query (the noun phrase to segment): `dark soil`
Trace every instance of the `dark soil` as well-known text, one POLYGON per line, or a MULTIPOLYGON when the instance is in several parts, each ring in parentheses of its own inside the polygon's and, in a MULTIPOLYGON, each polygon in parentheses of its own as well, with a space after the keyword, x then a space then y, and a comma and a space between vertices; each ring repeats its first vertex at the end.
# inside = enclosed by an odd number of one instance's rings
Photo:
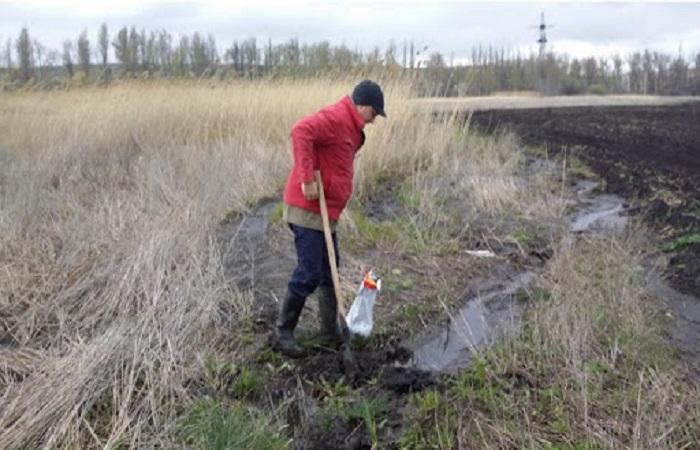
MULTIPOLYGON (((672 242, 677 238, 700 232, 700 104, 690 103, 675 106, 639 107, 586 107, 480 111, 473 114, 470 124, 488 133, 505 129, 514 130, 526 145, 545 147, 550 155, 575 156, 591 168, 605 181, 607 190, 630 200, 632 213, 642 217, 656 230, 662 243, 672 242)), ((678 249, 670 260, 667 274, 674 288, 696 297, 700 296, 700 244, 693 244, 678 249)))

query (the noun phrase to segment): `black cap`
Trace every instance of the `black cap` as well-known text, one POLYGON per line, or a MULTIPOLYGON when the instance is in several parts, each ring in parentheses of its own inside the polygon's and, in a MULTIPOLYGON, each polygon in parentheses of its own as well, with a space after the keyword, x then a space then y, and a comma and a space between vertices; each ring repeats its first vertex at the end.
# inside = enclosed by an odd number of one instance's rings
POLYGON ((352 94, 352 100, 357 105, 361 105, 372 106, 379 115, 386 117, 386 114, 384 110, 384 98, 380 86, 376 83, 370 80, 364 80, 355 87, 352 94))

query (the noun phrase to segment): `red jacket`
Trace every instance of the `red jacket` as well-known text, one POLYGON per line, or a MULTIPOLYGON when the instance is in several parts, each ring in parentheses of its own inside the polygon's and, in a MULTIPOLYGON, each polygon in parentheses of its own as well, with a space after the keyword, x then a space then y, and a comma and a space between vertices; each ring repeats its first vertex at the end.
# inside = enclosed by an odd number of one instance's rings
POLYGON ((288 178, 284 193, 284 203, 321 214, 318 200, 309 201, 305 199, 301 189, 301 183, 314 181, 314 170, 320 170, 330 219, 337 220, 351 197, 353 185, 353 165, 354 157, 364 141, 364 120, 357 111, 350 98, 346 96, 338 102, 300 120, 293 127, 291 133, 294 160, 294 164, 288 178))

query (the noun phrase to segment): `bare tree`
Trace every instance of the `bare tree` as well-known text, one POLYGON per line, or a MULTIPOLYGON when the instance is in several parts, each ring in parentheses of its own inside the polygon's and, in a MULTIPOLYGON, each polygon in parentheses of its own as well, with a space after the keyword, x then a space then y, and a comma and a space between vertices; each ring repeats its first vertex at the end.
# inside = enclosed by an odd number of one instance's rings
POLYGON ((677 95, 683 92, 687 92, 689 87, 689 65, 683 58, 679 51, 678 57, 671 63, 669 70, 669 80, 668 93, 677 95))
POLYGON ((157 54, 158 54, 157 59, 160 70, 164 73, 169 74, 171 73, 172 57, 173 59, 172 50, 172 36, 165 30, 161 30, 158 35, 157 54))
POLYGON ((219 56, 217 48, 216 41, 215 37, 210 33, 207 38, 207 50, 211 65, 214 66, 219 63, 219 56))
POLYGON ((395 43, 392 39, 385 51, 384 58, 384 62, 386 66, 392 66, 397 64, 397 48, 395 43))
POLYGON ((405 68, 406 68, 408 63, 407 54, 407 45, 406 41, 403 42, 402 53, 403 54, 402 61, 402 67, 405 68))
POLYGON ((264 51, 263 65, 267 68, 271 68, 274 64, 274 52, 272 43, 271 38, 268 38, 268 43, 264 51))
POLYGON ((224 59, 233 66, 234 71, 238 72, 241 71, 240 56, 241 54, 239 46, 238 41, 234 41, 231 46, 224 53, 224 59))
POLYGON ((698 52, 695 57, 693 75, 693 89, 692 93, 695 95, 700 95, 700 52, 698 52))
POLYGON ((671 58, 669 55, 663 54, 658 52, 654 52, 652 58, 653 63, 656 74, 655 82, 654 87, 654 92, 658 94, 665 90, 667 86, 669 77, 669 69, 671 58))
POLYGON ((354 56, 351 50, 345 45, 340 45, 342 46, 334 48, 333 53, 333 66, 343 69, 349 69, 353 64, 354 56))
POLYGON ((118 62, 122 66, 122 70, 126 72, 129 70, 130 57, 129 36, 127 27, 122 27, 118 32, 112 44, 113 48, 114 48, 115 56, 118 62))
POLYGON ((583 69, 586 88, 590 88, 597 80, 598 74, 598 64, 597 60, 593 57, 590 57, 583 59, 583 69))
POLYGON ((48 66, 55 66, 59 64, 61 60, 61 56, 59 51, 52 49, 51 49, 47 51, 45 59, 45 65, 48 66))
POLYGON ((175 58, 174 65, 178 75, 183 76, 188 74, 191 62, 191 51, 189 39, 186 35, 180 37, 179 44, 175 52, 175 58))
POLYGON ((643 80, 643 94, 653 94, 654 90, 653 89, 656 84, 655 79, 655 72, 653 66, 653 61, 651 52, 649 50, 645 50, 642 58, 643 80))
POLYGON ((90 62, 90 43, 87 37, 87 30, 84 30, 79 36, 77 42, 78 60, 80 68, 83 73, 86 77, 89 76, 90 62))
POLYGON ((32 44, 36 54, 36 66, 39 78, 42 78, 43 67, 46 63, 45 57, 46 59, 47 50, 45 46, 41 44, 38 40, 34 39, 32 44))
POLYGON ((639 93, 643 91, 643 79, 642 58, 640 52, 636 52, 628 58, 629 72, 629 77, 630 91, 632 92, 639 93))
POLYGON ((151 31, 146 39, 145 48, 144 62, 143 63, 148 72, 154 71, 158 64, 158 51, 157 36, 155 32, 151 31))
POLYGON ((140 64, 141 72, 147 72, 149 69, 147 50, 147 44, 148 38, 145 29, 142 29, 141 33, 138 36, 137 49, 138 59, 140 64))
POLYGON ((131 27, 129 32, 128 43, 128 57, 129 55, 128 68, 131 74, 135 74, 137 73, 139 61, 139 56, 140 38, 138 33, 135 28, 136 27, 131 27))
POLYGON ((9 71, 11 70, 13 65, 12 56, 12 40, 9 36, 6 42, 5 55, 5 62, 7 70, 9 71))
POLYGON ((366 63, 370 66, 374 66, 374 67, 378 66, 382 64, 382 58, 380 48, 376 45, 372 50, 367 56, 366 63))
POLYGON ((258 51, 257 42, 255 38, 250 38, 242 43, 241 48, 241 52, 243 61, 244 69, 250 72, 255 70, 257 67, 259 58, 258 51))
POLYGON ((101 58, 102 65, 104 69, 108 63, 109 43, 109 38, 107 25, 103 22, 100 28, 98 35, 98 48, 101 58))
POLYGON ((623 92, 623 72, 622 68, 623 64, 622 58, 618 55, 613 55, 613 78, 616 92, 623 92))
POLYGON ((201 75, 207 68, 209 64, 209 60, 206 46, 199 33, 195 32, 192 37, 191 43, 192 67, 193 72, 197 75, 201 75))
POLYGON ((301 62, 301 50, 298 38, 290 38, 289 42, 284 46, 283 55, 283 59, 285 64, 295 68, 299 66, 301 62))
POLYGON ((74 70, 72 54, 72 48, 73 44, 71 40, 65 40, 63 43, 63 51, 62 55, 63 63, 68 73, 69 78, 73 78, 74 74, 74 70))
POLYGON ((29 80, 32 77, 34 68, 34 63, 33 46, 27 29, 25 26, 21 31, 16 46, 19 64, 19 75, 20 81, 25 82, 29 80))

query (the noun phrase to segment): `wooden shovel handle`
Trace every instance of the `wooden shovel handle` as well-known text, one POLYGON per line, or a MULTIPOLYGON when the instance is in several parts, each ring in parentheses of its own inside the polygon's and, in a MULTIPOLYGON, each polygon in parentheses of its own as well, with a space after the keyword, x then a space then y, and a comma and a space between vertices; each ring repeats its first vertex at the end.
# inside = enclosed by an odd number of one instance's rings
POLYGON ((332 238, 325 195, 320 171, 316 170, 315 177, 318 188, 321 213, 323 224, 323 229, 328 255, 329 262, 331 270, 332 280, 338 307, 339 316, 341 317, 341 323, 343 323, 346 314, 346 310, 341 291, 336 258, 335 249, 332 238))

